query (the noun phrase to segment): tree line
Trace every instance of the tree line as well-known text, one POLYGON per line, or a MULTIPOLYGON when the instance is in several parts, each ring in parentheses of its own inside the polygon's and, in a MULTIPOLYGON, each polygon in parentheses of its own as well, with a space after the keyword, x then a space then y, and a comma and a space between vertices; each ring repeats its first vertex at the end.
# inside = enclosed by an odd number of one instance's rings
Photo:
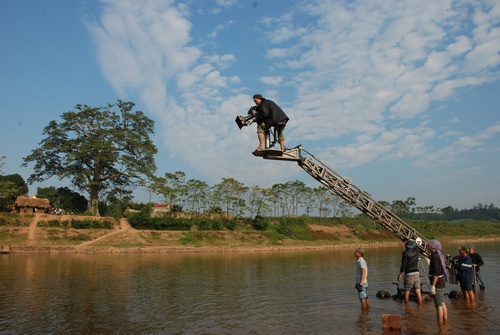
MULTIPOLYGON (((228 216, 296 216, 300 215, 326 217, 352 216, 351 206, 338 196, 323 186, 312 188, 297 180, 273 185, 270 189, 257 186, 248 187, 234 178, 222 178, 221 183, 211 186, 203 180, 188 179, 182 170, 156 177, 157 166, 154 159, 157 149, 151 138, 154 133, 154 122, 141 111, 134 111, 134 103, 119 100, 114 104, 96 107, 78 104, 74 110, 63 113, 60 121, 52 120, 43 130, 45 137, 29 155, 23 158, 23 166, 33 163, 33 173, 28 177, 27 183, 42 182, 53 177, 69 181, 76 190, 87 192, 86 211, 92 215, 109 214, 120 215, 126 207, 138 207, 142 205, 133 202, 132 190, 141 186, 149 192, 150 200, 154 196, 171 205, 172 212, 211 213, 222 213, 228 216)), ((482 206, 465 213, 450 206, 441 209, 430 206, 418 207, 414 197, 405 200, 379 201, 382 205, 408 220, 420 217, 452 217, 457 220, 480 213, 486 217, 498 219, 496 206, 489 205, 486 210, 482 206)), ((81 195, 67 188, 39 188, 37 194, 50 200, 52 205, 79 213, 84 205, 81 195)), ((0 200, 4 209, 18 195, 26 194, 28 187, 20 174, 0 177, 0 200)), ((5 157, 0 157, 1 168, 5 157)))

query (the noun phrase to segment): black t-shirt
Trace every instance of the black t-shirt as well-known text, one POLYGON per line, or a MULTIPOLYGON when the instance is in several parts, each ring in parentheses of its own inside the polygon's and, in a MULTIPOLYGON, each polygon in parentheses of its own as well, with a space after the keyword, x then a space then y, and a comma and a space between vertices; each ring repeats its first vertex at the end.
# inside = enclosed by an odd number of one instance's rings
POLYGON ((433 276, 437 276, 439 277, 437 282, 435 286, 437 288, 444 288, 446 284, 445 285, 445 280, 443 274, 443 268, 442 266, 440 257, 438 252, 437 251, 433 253, 432 253, 430 257, 430 261, 429 272, 430 283, 432 284, 433 280, 433 276))

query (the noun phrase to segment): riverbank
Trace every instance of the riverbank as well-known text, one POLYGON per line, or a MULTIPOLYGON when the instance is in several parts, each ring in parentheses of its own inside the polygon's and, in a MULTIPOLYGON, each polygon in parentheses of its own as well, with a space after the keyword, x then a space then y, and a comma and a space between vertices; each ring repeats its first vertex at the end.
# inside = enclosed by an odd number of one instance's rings
MULTIPOLYGON (((289 239, 278 239, 267 236, 261 232, 253 230, 215 231, 171 231, 139 230, 133 229, 125 218, 114 222, 113 229, 76 229, 67 227, 45 226, 47 221, 88 220, 90 217, 64 216, 57 216, 42 214, 22 215, 13 223, 0 225, 0 242, 2 253, 10 254, 31 253, 215 253, 242 252, 273 252, 339 249, 363 247, 370 248, 404 246, 401 241, 385 230, 374 230, 361 237, 351 228, 344 225, 326 226, 314 224, 308 225, 318 238, 312 241, 289 239)), ((445 250, 453 251, 446 245, 469 245, 473 243, 487 243, 500 242, 500 236, 475 237, 437 235, 445 250)), ((102 220, 115 220, 111 218, 102 218, 102 220)))
MULTIPOLYGON (((85 253, 89 254, 98 253, 118 254, 139 253, 154 253, 159 254, 182 253, 238 253, 261 252, 280 252, 303 251, 344 249, 361 247, 366 249, 373 248, 394 247, 403 246, 403 242, 394 241, 392 242, 363 242, 339 244, 334 245, 326 244, 310 246, 306 245, 280 246, 260 246, 250 247, 246 246, 242 247, 236 246, 232 247, 216 246, 202 246, 198 247, 188 246, 167 246, 119 247, 99 246, 89 247, 67 246, 12 246, 7 248, 6 254, 41 253, 48 253, 52 254, 65 253, 85 253)), ((456 250, 447 246, 468 245, 479 243, 491 243, 500 242, 500 238, 481 238, 483 239, 451 240, 441 240, 445 251, 454 251, 456 250)))

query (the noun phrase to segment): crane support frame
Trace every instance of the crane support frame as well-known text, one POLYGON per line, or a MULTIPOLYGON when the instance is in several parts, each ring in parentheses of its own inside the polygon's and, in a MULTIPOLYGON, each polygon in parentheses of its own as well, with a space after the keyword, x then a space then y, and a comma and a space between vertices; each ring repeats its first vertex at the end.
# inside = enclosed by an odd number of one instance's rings
MULTIPOLYGON (((257 156, 267 159, 296 161, 301 168, 320 183, 378 223, 404 242, 409 239, 415 240, 419 239, 423 242, 417 245, 419 253, 430 259, 430 253, 427 247, 429 240, 395 214, 373 199, 364 191, 352 184, 350 180, 343 177, 300 146, 287 150, 281 155, 263 153, 257 156), (313 159, 303 158, 300 151, 304 151, 310 155, 313 159)), ((447 268, 451 268, 451 262, 446 258, 446 264, 447 268)))

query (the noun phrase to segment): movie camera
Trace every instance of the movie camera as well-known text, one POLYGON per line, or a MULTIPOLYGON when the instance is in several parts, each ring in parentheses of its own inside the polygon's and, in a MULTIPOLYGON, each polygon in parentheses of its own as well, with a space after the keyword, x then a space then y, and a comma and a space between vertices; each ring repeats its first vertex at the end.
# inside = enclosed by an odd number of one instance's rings
POLYGON ((235 120, 235 121, 239 128, 240 129, 245 126, 247 126, 253 123, 254 121, 255 114, 257 113, 257 106, 251 106, 247 113, 247 116, 237 116, 235 120))

